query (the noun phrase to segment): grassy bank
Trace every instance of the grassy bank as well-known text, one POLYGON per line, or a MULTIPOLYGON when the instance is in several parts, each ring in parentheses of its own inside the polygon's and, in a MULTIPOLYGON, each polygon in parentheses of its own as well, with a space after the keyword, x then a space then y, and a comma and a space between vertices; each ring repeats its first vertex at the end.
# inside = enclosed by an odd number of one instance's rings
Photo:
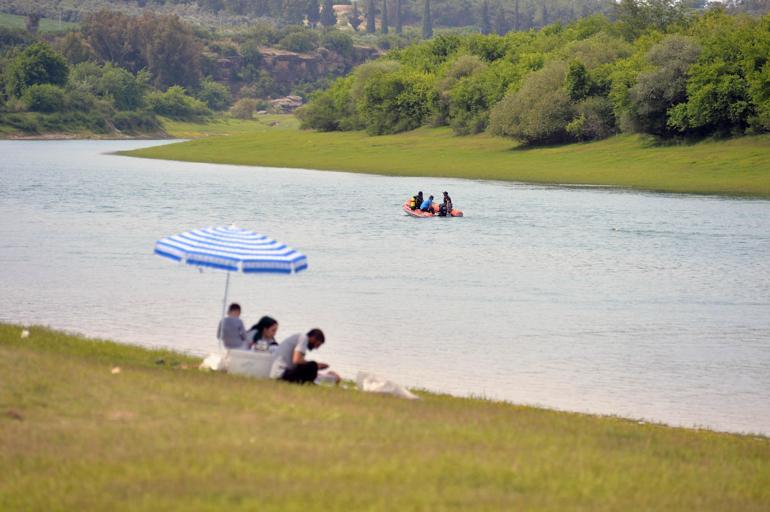
POLYGON ((214 137, 130 152, 131 156, 203 162, 333 170, 409 176, 428 176, 517 181, 552 184, 579 184, 616 186, 655 191, 770 196, 770 135, 745 137, 722 141, 708 141, 688 145, 658 146, 643 138, 632 136, 619 136, 599 142, 523 150, 510 140, 483 135, 468 137, 454 137, 449 129, 422 129, 400 135, 372 137, 360 132, 328 133, 296 130, 289 124, 289 129, 236 134, 224 137, 214 137))
MULTIPOLYGON (((76 28, 78 24, 66 21, 59 21, 58 19, 46 18, 41 18, 39 26, 39 31, 43 33, 60 32, 76 28)), ((0 12, 0 27, 5 27, 15 29, 26 29, 27 18, 23 16, 0 12)))
POLYGON ((22 340, 19 326, 0 325, 0 510, 375 510, 633 510, 766 511, 770 503, 770 439, 681 429, 614 419, 427 394, 415 402, 339 389, 304 387, 196 371, 194 359, 168 352, 155 352, 116 344, 92 341, 36 327, 22 340))

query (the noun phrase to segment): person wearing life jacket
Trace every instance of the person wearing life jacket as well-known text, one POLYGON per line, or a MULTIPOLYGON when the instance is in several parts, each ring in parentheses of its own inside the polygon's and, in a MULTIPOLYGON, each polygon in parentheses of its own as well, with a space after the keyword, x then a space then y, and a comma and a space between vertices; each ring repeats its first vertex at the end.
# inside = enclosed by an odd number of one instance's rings
POLYGON ((451 215, 453 208, 452 200, 447 191, 443 191, 443 206, 445 207, 447 215, 451 215))
POLYGON ((422 191, 419 191, 417 195, 412 197, 410 201, 410 207, 413 211, 419 208, 420 208, 421 205, 423 201, 423 195, 422 191))
POLYGON ((429 198, 423 201, 420 208, 421 211, 428 212, 432 213, 432 205, 434 196, 430 195, 429 198))

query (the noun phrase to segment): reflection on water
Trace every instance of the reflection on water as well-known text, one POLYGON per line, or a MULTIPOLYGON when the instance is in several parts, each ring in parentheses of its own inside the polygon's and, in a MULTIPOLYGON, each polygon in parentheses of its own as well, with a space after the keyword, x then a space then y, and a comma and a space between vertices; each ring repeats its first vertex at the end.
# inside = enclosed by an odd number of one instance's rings
POLYGON ((151 254, 155 239, 189 228, 233 223, 277 237, 309 255, 310 271, 296 276, 236 275, 231 281, 231 297, 242 304, 247 324, 266 313, 280 319, 279 336, 321 325, 330 339, 318 356, 351 377, 358 369, 375 371, 408 385, 461 394, 473 394, 564 409, 646 418, 681 425, 701 425, 719 429, 770 433, 770 201, 663 195, 591 188, 565 188, 441 179, 420 179, 155 161, 113 156, 105 152, 154 144, 146 141, 70 141, 62 142, 0 142, 0 282, 0 320, 45 324, 125 341, 203 351, 213 348, 225 274, 181 267, 151 254), (466 215, 464 219, 414 219, 401 214, 400 203, 419 189, 438 196, 446 188, 466 215))

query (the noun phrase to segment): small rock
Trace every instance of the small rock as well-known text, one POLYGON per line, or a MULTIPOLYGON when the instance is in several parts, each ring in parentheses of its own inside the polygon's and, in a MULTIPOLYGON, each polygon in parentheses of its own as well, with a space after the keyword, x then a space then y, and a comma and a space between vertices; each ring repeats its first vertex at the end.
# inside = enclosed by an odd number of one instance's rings
POLYGON ((113 374, 117 374, 121 373, 121 368, 116 366, 111 369, 111 373, 113 374))

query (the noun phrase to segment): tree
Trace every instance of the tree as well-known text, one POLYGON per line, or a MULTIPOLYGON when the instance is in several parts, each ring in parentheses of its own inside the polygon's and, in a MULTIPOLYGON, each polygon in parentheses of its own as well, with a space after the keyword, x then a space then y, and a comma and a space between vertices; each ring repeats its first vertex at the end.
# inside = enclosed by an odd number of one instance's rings
POLYGON ((21 96, 26 88, 38 84, 51 84, 61 86, 66 84, 69 71, 68 65, 63 57, 57 53, 46 43, 38 42, 27 47, 24 51, 11 61, 5 73, 6 90, 9 95, 17 97, 21 96))
POLYGON ((38 32, 39 28, 40 21, 42 17, 39 13, 35 12, 28 15, 26 21, 26 30, 32 34, 36 34, 38 32))
POLYGON ((519 4, 519 0, 515 0, 514 4, 515 8, 514 19, 514 29, 515 31, 519 31, 520 27, 520 15, 519 4))
POLYGON ((351 13, 348 17, 348 21, 351 26, 354 29, 357 33, 362 22, 359 9, 358 8, 358 2, 354 0, 353 5, 353 9, 351 13))
POLYGON ((308 22, 311 28, 315 28, 321 19, 320 7, 318 0, 307 0, 306 14, 308 22))
POLYGON ((402 34, 403 27, 402 26, 402 0, 396 0, 396 11, 395 30, 397 34, 402 34))
POLYGON ((574 61, 570 64, 565 85, 569 96, 572 101, 578 102, 588 97, 591 89, 591 80, 585 67, 580 61, 574 61))
POLYGON ((116 108, 120 110, 135 110, 141 106, 146 88, 146 82, 147 78, 146 73, 142 73, 137 77, 125 69, 118 67, 108 63, 102 70, 102 74, 96 85, 96 92, 101 95, 111 97, 116 108))
POLYGON ((481 13, 481 21, 480 32, 484 35, 488 35, 491 31, 491 25, 489 13, 489 9, 488 0, 483 0, 482 4, 481 13))
POLYGON ((325 27, 332 27, 336 25, 337 21, 336 13, 334 12, 332 0, 324 0, 323 5, 323 9, 321 13, 321 24, 325 27))
POLYGON ((375 18, 376 14, 375 0, 367 0, 366 17, 366 33, 374 33, 376 30, 376 22, 375 18))
POLYGON ((384 34, 388 34, 389 30, 388 9, 387 0, 383 0, 382 12, 381 21, 381 32, 384 34))
POLYGON ((433 34, 433 28, 430 7, 430 0, 424 0, 424 6, 422 22, 422 35, 424 39, 428 39, 432 38, 433 34))
POLYGON ((505 10, 501 2, 497 1, 496 14, 494 18, 493 27, 493 31, 497 34, 501 36, 506 34, 510 29, 505 10))

